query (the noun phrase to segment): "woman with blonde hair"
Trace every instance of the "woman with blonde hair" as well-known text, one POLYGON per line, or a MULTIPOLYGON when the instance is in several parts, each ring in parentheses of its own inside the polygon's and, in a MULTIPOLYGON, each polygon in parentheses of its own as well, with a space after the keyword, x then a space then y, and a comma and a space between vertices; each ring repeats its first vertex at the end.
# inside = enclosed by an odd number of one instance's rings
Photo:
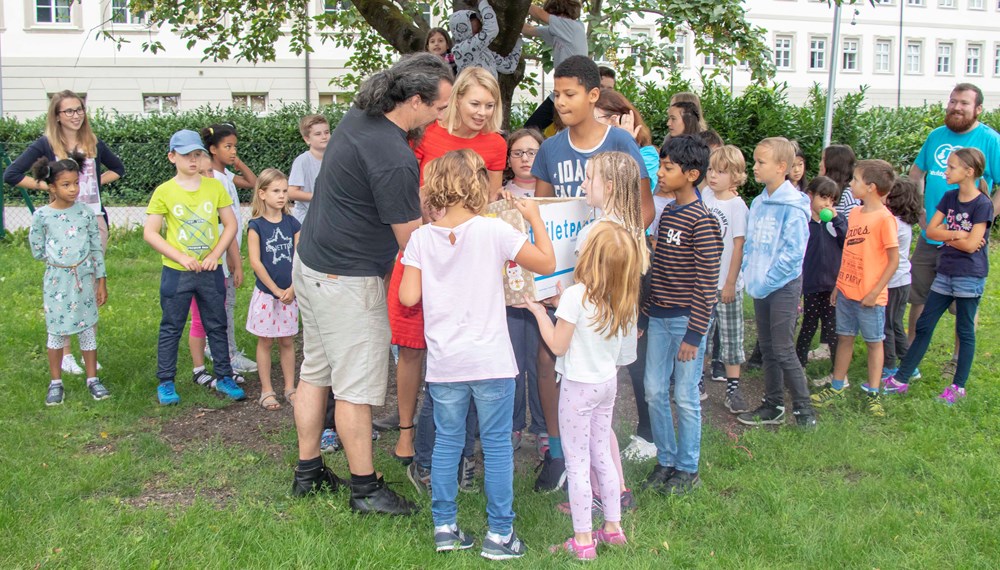
MULTIPOLYGON (((45 158, 52 162, 69 158, 74 151, 79 151, 85 158, 79 169, 79 193, 76 200, 90 207, 97 216, 102 250, 106 250, 108 237, 108 222, 101 196, 101 187, 124 176, 125 168, 120 159, 94 134, 87 116, 84 101, 72 91, 65 90, 52 95, 48 109, 44 134, 29 146, 5 171, 3 178, 7 184, 32 190, 50 190, 45 182, 29 175, 32 164, 40 158, 45 158), (101 174, 101 165, 105 170, 101 174)), ((83 374, 83 370, 73 356, 67 335, 61 370, 69 374, 83 374)))

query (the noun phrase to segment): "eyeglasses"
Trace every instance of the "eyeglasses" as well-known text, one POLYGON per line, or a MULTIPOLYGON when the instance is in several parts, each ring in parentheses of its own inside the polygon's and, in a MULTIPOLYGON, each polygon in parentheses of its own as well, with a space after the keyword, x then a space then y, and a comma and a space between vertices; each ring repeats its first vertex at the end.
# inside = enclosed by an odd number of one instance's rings
POLYGON ((515 150, 510 152, 510 157, 518 159, 526 156, 529 158, 534 158, 539 150, 536 149, 529 149, 525 150, 515 150))
POLYGON ((59 111, 61 114, 67 117, 71 117, 79 115, 85 115, 85 110, 81 105, 81 107, 59 111))
POLYGON ((608 114, 604 115, 601 115, 596 118, 599 120, 610 120, 616 117, 618 115, 614 114, 608 114))

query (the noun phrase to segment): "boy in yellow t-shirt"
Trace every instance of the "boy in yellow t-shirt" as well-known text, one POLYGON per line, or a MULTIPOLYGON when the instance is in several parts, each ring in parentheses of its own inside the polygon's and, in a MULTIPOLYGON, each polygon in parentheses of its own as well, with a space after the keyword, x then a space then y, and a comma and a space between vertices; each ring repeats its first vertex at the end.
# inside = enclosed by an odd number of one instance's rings
POLYGON ((891 165, 883 160, 862 160, 856 165, 851 186, 854 197, 863 201, 863 206, 855 206, 848 215, 848 227, 841 265, 831 302, 836 308, 836 327, 838 336, 832 384, 820 393, 812 396, 813 404, 818 407, 827 405, 846 394, 845 378, 853 355, 854 338, 860 332, 868 348, 868 382, 861 387, 869 395, 868 407, 873 416, 880 417, 885 415, 879 396, 884 355, 883 350, 885 311, 888 298, 887 284, 897 269, 899 258, 899 247, 895 217, 883 204, 883 198, 889 194, 896 176, 891 165))
POLYGON ((217 355, 213 366, 217 377, 211 384, 218 391, 235 400, 244 400, 245 394, 232 378, 226 327, 224 274, 221 265, 221 258, 238 230, 230 196, 219 181, 202 177, 198 170, 199 160, 206 151, 198 134, 189 130, 182 130, 172 134, 167 158, 177 167, 175 177, 156 188, 149 202, 144 229, 144 238, 163 258, 160 291, 162 315, 157 352, 158 399, 161 405, 178 404, 180 399, 174 385, 179 341, 188 316, 192 298, 196 299, 213 354, 217 355), (224 229, 220 234, 218 228, 220 220, 224 229), (165 221, 166 235, 161 235, 165 221))

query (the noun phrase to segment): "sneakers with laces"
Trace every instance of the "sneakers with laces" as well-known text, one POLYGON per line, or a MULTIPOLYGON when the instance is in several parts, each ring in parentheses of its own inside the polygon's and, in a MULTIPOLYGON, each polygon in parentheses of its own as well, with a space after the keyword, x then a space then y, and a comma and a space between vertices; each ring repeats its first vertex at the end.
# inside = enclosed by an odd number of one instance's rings
POLYGON ((567 478, 564 458, 553 458, 547 450, 542 461, 535 470, 540 472, 533 487, 536 492, 552 492, 564 487, 567 478))
POLYGON ((949 405, 955 404, 957 400, 964 398, 967 394, 965 389, 954 384, 950 384, 938 397, 939 400, 949 405))
POLYGON ((731 413, 736 414, 744 413, 750 411, 751 407, 742 394, 741 390, 738 388, 731 392, 727 393, 725 400, 725 406, 731 413))
POLYGON ((474 541, 455 525, 436 528, 434 538, 437 552, 455 551, 468 549, 474 546, 474 541))
POLYGON ((382 477, 378 477, 375 482, 363 484, 351 484, 351 496, 349 504, 352 511, 362 514, 384 514, 398 516, 406 516, 414 514, 419 511, 419 507, 393 491, 387 487, 382 477))
POLYGON ((704 401, 709 397, 705 388, 704 380, 699 380, 698 384, 699 396, 699 400, 704 401))
POLYGON ((900 382, 894 376, 890 376, 883 384, 883 392, 886 394, 904 394, 908 392, 909 384, 900 382))
POLYGON ((663 466, 659 464, 656 464, 645 482, 641 486, 642 489, 652 489, 656 490, 664 486, 669 479, 676 473, 676 469, 672 466, 663 466))
POLYGON ((526 547, 522 541, 517 537, 516 533, 512 530, 509 538, 506 540, 492 532, 488 532, 484 538, 481 552, 481 556, 488 559, 497 561, 521 558, 526 553, 526 547))
POLYGON ((331 429, 325 429, 321 434, 320 451, 323 453, 332 453, 341 449, 339 437, 335 431, 331 429))
POLYGON ((775 406, 764 403, 752 412, 747 412, 737 415, 737 421, 745 425, 749 425, 753 426, 762 424, 777 425, 784 423, 785 415, 785 406, 775 406))
POLYGON ((599 529, 594 534, 594 539, 596 543, 600 543, 617 546, 625 545, 628 542, 624 531, 613 532, 609 532, 599 529))
POLYGON ((87 386, 94 400, 100 401, 111 397, 111 395, 109 391, 100 381, 99 379, 95 379, 87 385, 87 386))
POLYGON ((46 406, 52 406, 61 405, 64 400, 64 387, 62 383, 50 383, 47 392, 45 403, 46 406))
POLYGON ((234 372, 241 373, 245 373, 256 372, 258 369, 256 362, 246 357, 242 351, 235 353, 230 360, 234 372))
POLYGON ((914 368, 914 370, 910 377, 909 381, 913 381, 918 380, 922 378, 922 374, 920 373, 919 368, 914 368))
POLYGON ((815 428, 817 424, 816 412, 812 409, 793 410, 793 416, 797 427, 802 428, 815 428))
POLYGON ((835 401, 842 398, 846 395, 847 390, 846 386, 839 390, 835 389, 831 386, 826 388, 819 393, 811 395, 811 401, 813 406, 818 407, 825 407, 831 404, 835 401))
POLYGON ((208 371, 203 369, 193 373, 192 380, 194 384, 201 386, 206 387, 210 386, 214 378, 208 371))
POLYGON ((898 371, 898 367, 894 368, 889 368, 883 367, 881 378, 883 382, 890 377, 895 375, 898 371))
MULTIPOLYGON (((814 387, 821 387, 826 386, 831 384, 833 380, 833 374, 831 373, 823 377, 812 380, 811 382, 814 387)), ((845 374, 844 383, 844 388, 851 387, 847 376, 845 374)))
POLYGON ((697 472, 691 473, 679 470, 675 470, 673 475, 668 479, 663 487, 659 490, 662 494, 675 495, 683 495, 688 493, 701 485, 700 478, 697 472))
POLYGON ((886 414, 881 402, 881 398, 877 391, 874 393, 869 393, 867 400, 867 405, 869 413, 874 417, 879 418, 885 417, 886 414))
POLYGON ((726 371, 725 366, 722 362, 717 360, 713 360, 711 364, 711 380, 718 382, 724 382, 727 380, 726 375, 726 371))
POLYGON ((157 395, 160 405, 174 405, 180 403, 180 398, 176 391, 174 381, 160 382, 157 388, 157 395))
POLYGON ((61 366, 62 371, 67 374, 78 375, 84 374, 84 371, 71 353, 63 356, 61 366))
POLYGON ((550 547, 550 552, 555 553, 564 551, 570 553, 578 560, 595 560, 597 556, 596 546, 597 542, 593 541, 588 545, 580 545, 575 539, 575 537, 571 537, 562 544, 550 547))
POLYGON ((820 343, 817 348, 809 351, 807 357, 809 361, 814 361, 826 359, 830 359, 831 357, 830 348, 828 344, 820 343))
POLYGON ((870 394, 880 394, 884 385, 886 378, 883 378, 880 383, 880 387, 876 388, 871 387, 868 382, 863 383, 860 387, 863 392, 870 394))
POLYGON ((430 469, 422 466, 414 462, 407 467, 406 471, 407 477, 414 486, 419 494, 431 495, 431 488, 430 469))
POLYGON ((462 456, 459 465, 459 491, 467 493, 474 493, 479 491, 478 487, 475 483, 476 464, 474 458, 462 456))
POLYGON ((537 436, 536 441, 536 448, 540 457, 543 458, 550 448, 549 443, 549 438, 548 433, 543 432, 537 436))
POLYGON ((236 401, 240 401, 245 399, 245 392, 236 383, 231 376, 223 376, 215 381, 214 386, 215 390, 236 401))
POLYGON ((632 435, 630 444, 622 451, 622 457, 627 460, 632 461, 643 461, 655 457, 657 453, 655 444, 637 435, 632 435))

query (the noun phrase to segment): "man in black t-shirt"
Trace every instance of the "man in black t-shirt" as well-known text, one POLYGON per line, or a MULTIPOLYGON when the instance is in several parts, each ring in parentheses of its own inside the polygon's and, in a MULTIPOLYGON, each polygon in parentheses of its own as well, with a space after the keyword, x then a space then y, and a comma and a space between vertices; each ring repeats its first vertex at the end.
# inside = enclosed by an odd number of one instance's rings
POLYGON ((440 57, 426 53, 410 56, 369 78, 361 87, 353 105, 331 135, 315 185, 310 212, 303 224, 293 270, 293 282, 302 317, 304 357, 294 407, 299 446, 299 460, 293 484, 293 495, 338 488, 338 479, 322 462, 319 446, 328 395, 332 391, 336 398, 336 424, 350 467, 351 507, 354 511, 405 515, 414 513, 418 507, 387 488, 372 466, 371 406, 383 406, 386 393, 390 336, 384 280, 395 257, 421 222, 418 163, 407 141, 407 133, 440 118, 448 103, 454 76, 440 57))

